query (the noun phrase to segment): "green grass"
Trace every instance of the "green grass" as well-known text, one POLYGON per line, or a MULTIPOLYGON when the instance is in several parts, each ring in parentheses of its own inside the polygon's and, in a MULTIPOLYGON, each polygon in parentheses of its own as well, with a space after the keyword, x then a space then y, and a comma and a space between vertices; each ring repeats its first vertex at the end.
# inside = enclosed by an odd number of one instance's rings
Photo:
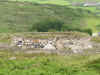
POLYGON ((57 33, 51 32, 45 32, 47 33, 42 32, 38 33, 37 31, 36 33, 30 32, 24 32, 18 33, 20 32, 16 33, 7 33, 3 32, 5 33, 0 33, 0 37, 1 35, 0 39, 0 43, 6 43, 11 44, 13 37, 17 36, 18 37, 30 38, 39 39, 48 39, 57 37, 57 35, 68 38, 76 39, 75 38, 79 39, 83 37, 89 37, 89 35, 84 33, 76 32, 55 32, 57 33))
MULTIPOLYGON (((34 25, 42 19, 47 20, 45 19, 52 18, 57 18, 61 20, 62 21, 64 21, 65 25, 74 25, 77 27, 90 28, 95 32, 100 31, 95 29, 96 25, 100 24, 99 19, 100 21, 100 18, 98 18, 91 13, 90 14, 85 10, 77 8, 71 8, 67 6, 62 6, 61 5, 62 2, 62 5, 66 5, 69 4, 64 2, 66 1, 58 1, 58 2, 55 0, 54 3, 58 5, 52 5, 51 6, 52 2, 44 1, 43 3, 43 4, 37 4, 25 3, 20 3, 22 2, 14 3, 10 2, 6 3, 1 2, 0 5, 0 11, 1 9, 0 16, 1 20, 0 21, 0 32, 4 32, 1 34, 0 35, 0 42, 9 42, 11 36, 14 36, 10 34, 5 34, 5 32, 24 32, 28 32, 32 25, 34 25), (47 3, 47 4, 44 4, 45 3, 47 3), (50 3, 49 5, 48 3, 50 3)), ((14 53, 11 51, 0 51, 0 75, 100 75, 100 55, 88 55, 84 56, 80 55, 66 56, 50 55, 44 54, 24 54, 23 52, 17 53, 19 54, 14 53), (12 60, 10 58, 12 57, 16 57, 16 59, 12 60)), ((20 34, 17 34, 21 36, 26 35, 26 37, 33 37, 32 34, 29 34, 24 33, 20 34)), ((36 35, 36 37, 40 37, 40 35, 36 35)), ((41 37, 44 38, 48 38, 46 37, 41 37)), ((37 2, 39 3, 39 1, 37 2)))
POLYGON ((62 22, 64 22, 64 25, 68 26, 72 28, 74 27, 77 28, 88 28, 92 29, 93 32, 99 32, 99 29, 97 29, 97 25, 99 25, 100 23, 100 18, 99 18, 94 15, 95 9, 95 7, 88 7, 84 8, 80 7, 73 7, 69 6, 69 2, 64 0, 60 1, 62 0, 57 1, 55 0, 51 1, 53 0, 30 0, 30 3, 28 2, 9 2, 11 1, 7 2, 1 2, 0 5, 0 11, 1 9, 0 16, 1 20, 0 21, 0 32, 30 32, 31 27, 36 25, 36 24, 42 20, 44 21, 48 19, 58 19, 62 22), (34 2, 31 3, 31 1, 32 1, 34 2), (37 4, 38 3, 40 4, 37 4), (89 11, 91 12, 88 12, 89 11))
POLYGON ((24 75, 100 75, 100 64, 99 66, 100 60, 100 55, 92 55, 84 56, 80 55, 66 56, 50 55, 42 54, 38 55, 32 54, 22 54, 24 53, 15 54, 11 52, 10 54, 10 52, 0 51, 0 74, 3 75, 21 75, 19 74, 24 75), (11 61, 11 57, 16 57, 16 59, 12 59, 11 61))
POLYGON ((99 32, 100 30, 96 28, 98 24, 99 25, 100 24, 100 20, 98 18, 94 18, 88 17, 90 18, 87 18, 84 20, 88 22, 86 23, 88 28, 92 29, 94 33, 95 32, 99 32))
MULTIPOLYGON (((53 2, 54 1, 55 3, 60 2, 58 3, 63 2, 68 2, 66 1, 71 2, 86 2, 82 0, 61 0, 63 1, 59 0, 11 0, 12 1, 23 1, 36 2, 42 2, 40 3, 45 2, 53 2)), ((99 0, 95 0, 95 1, 99 2, 99 0)), ((93 1, 93 0, 92 0, 92 1, 93 1)))
POLYGON ((25 2, 23 1, 32 2, 44 4, 52 4, 65 5, 69 5, 69 2, 66 0, 67 1, 63 0, 11 0, 14 1, 20 1, 25 2))
POLYGON ((96 29, 95 31, 95 25, 96 25, 98 24, 94 22, 98 22, 99 25, 99 18, 97 19, 95 18, 98 18, 91 13, 87 13, 89 12, 86 10, 85 10, 78 8, 72 8, 67 6, 48 4, 39 4, 32 2, 34 3, 20 2, 1 2, 0 5, 0 11, 1 9, 0 16, 1 20, 0 21, 0 32, 30 32, 30 28, 38 22, 42 21, 40 20, 44 20, 44 21, 48 19, 48 18, 52 19, 56 18, 54 19, 58 19, 63 22, 64 22, 64 25, 71 26, 69 27, 73 26, 77 28, 88 28, 86 27, 92 28, 95 33, 96 29), (90 24, 94 23, 93 24, 93 25, 90 24), (91 20, 92 19, 94 20, 91 20))

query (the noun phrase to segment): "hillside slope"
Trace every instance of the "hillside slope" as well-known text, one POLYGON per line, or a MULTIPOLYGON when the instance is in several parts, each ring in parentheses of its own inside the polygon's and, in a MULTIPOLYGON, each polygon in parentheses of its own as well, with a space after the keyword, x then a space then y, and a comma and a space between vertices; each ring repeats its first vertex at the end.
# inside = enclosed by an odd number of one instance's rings
POLYGON ((21 2, 12 2, 8 1, 10 2, 0 2, 0 11, 1 9, 0 16, 1 20, 0 21, 0 32, 29 32, 31 27, 33 26, 31 25, 35 25, 38 22, 42 20, 44 20, 44 21, 48 19, 48 18, 51 19, 58 19, 63 22, 64 22, 64 25, 69 26, 74 26, 76 28, 88 28, 86 27, 93 29, 91 30, 96 31, 96 25, 100 24, 99 19, 90 12, 86 11, 88 10, 83 10, 79 8, 71 8, 67 6, 63 6, 50 4, 39 4, 35 3, 21 2))
POLYGON ((31 2, 44 4, 51 4, 64 5, 69 5, 69 1, 65 0, 8 0, 11 1, 16 1, 27 2, 31 2))

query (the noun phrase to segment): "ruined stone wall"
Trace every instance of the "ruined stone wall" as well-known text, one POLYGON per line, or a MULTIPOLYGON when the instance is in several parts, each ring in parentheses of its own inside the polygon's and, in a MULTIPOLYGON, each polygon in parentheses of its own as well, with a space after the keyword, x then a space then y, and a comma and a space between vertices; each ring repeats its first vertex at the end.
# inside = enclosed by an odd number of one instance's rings
POLYGON ((18 37, 14 37, 12 41, 12 45, 15 46, 22 48, 34 48, 47 49, 56 49, 55 45, 55 41, 52 39, 53 40, 49 39, 40 39, 28 38, 18 37), (48 48, 48 46, 49 46, 49 47, 48 48))
POLYGON ((42 49, 49 50, 47 49, 52 50, 72 50, 74 53, 81 52, 84 50, 88 49, 93 47, 92 42, 91 42, 89 37, 87 38, 88 37, 79 38, 81 39, 77 38, 68 38, 64 36, 60 37, 62 36, 56 36, 53 38, 42 39, 40 38, 41 39, 37 38, 31 38, 19 37, 15 36, 17 37, 13 37, 12 41, 12 45, 18 47, 25 49, 29 48, 34 49, 42 49))

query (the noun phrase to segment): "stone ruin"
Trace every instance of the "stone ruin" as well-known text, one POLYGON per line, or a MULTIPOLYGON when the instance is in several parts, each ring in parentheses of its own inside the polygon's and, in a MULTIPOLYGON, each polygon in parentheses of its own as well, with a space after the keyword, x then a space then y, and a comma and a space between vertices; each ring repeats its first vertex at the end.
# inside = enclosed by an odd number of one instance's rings
POLYGON ((93 47, 92 42, 90 42, 90 38, 87 38, 75 39, 61 38, 63 37, 59 38, 61 37, 57 37, 53 39, 40 39, 28 38, 18 37, 14 37, 12 40, 12 46, 16 46, 21 48, 24 49, 30 48, 37 49, 42 49, 49 50, 47 49, 52 50, 64 50, 68 49, 74 52, 74 53, 81 52, 84 50, 88 49, 93 47))
POLYGON ((18 37, 14 37, 12 40, 12 46, 16 46, 22 48, 26 48, 24 49, 28 48, 32 48, 45 49, 56 49, 54 40, 48 39, 36 39, 28 38, 18 37))

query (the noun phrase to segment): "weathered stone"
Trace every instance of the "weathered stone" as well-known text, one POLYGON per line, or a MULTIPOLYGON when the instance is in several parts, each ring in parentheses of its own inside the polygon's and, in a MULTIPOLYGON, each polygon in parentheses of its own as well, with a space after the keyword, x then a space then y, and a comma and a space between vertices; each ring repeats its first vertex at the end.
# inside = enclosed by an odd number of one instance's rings
POLYGON ((98 36, 98 33, 93 33, 92 36, 94 37, 98 36))
POLYGON ((53 45, 49 43, 50 44, 48 44, 42 49, 51 49, 55 50, 56 49, 53 45))
POLYGON ((57 40, 56 43, 56 47, 59 51, 60 48, 60 50, 64 49, 64 44, 63 46, 62 40, 57 40))
POLYGON ((16 57, 10 57, 9 60, 16 60, 16 57))
POLYGON ((59 38, 49 39, 31 39, 33 38, 30 39, 26 38, 28 39, 18 38, 14 40, 14 43, 17 43, 15 45, 24 49, 31 48, 39 48, 44 49, 57 50, 55 49, 59 50, 62 50, 69 49, 73 51, 75 53, 77 53, 83 51, 85 49, 92 48, 92 42, 91 44, 90 40, 87 40, 90 38, 78 39, 71 39, 64 37, 65 38, 61 38, 57 37, 59 38))

